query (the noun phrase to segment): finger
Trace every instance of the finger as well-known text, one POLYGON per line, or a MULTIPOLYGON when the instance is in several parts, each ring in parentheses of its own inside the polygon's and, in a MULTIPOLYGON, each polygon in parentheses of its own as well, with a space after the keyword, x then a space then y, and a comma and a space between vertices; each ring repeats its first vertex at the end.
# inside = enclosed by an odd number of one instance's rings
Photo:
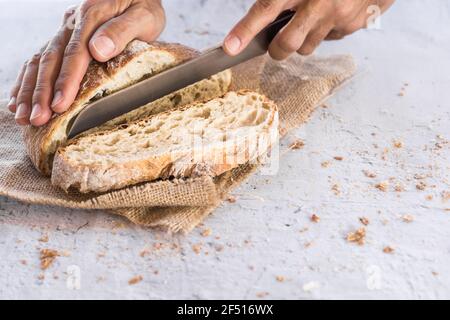
POLYGON ((64 52, 63 60, 59 75, 55 83, 53 100, 51 106, 52 110, 59 113, 66 111, 75 99, 84 76, 91 60, 88 44, 90 38, 96 29, 107 21, 126 9, 123 5, 128 5, 127 1, 110 0, 106 1, 90 0, 84 2, 78 11, 76 22, 73 32, 64 52))
POLYGON ((331 24, 330 26, 322 26, 310 32, 303 43, 299 50, 297 52, 302 55, 306 56, 312 54, 327 36, 330 32, 332 28, 331 24))
POLYGON ((161 21, 165 15, 161 12, 155 12, 159 8, 155 8, 155 11, 149 10, 135 9, 132 7, 123 14, 110 20, 98 28, 92 37, 89 43, 89 50, 94 59, 101 62, 107 61, 121 53, 129 42, 135 39, 139 39, 148 42, 155 40, 161 32, 164 26, 164 21, 161 21))
MULTIPOLYGON (((329 33, 325 39, 326 40, 338 40, 342 39, 346 36, 352 34, 357 31, 363 28, 367 27, 369 16, 374 13, 369 11, 369 7, 364 7, 356 16, 352 21, 344 26, 345 27, 336 28, 329 33)), ((387 9, 388 10, 396 0, 382 0, 380 4, 377 0, 377 4, 380 8, 380 14, 384 13, 387 9)))
POLYGON ((34 90, 36 83, 41 53, 34 55, 27 63, 26 69, 23 78, 19 91, 17 99, 17 109, 15 115, 15 119, 17 124, 22 125, 26 125, 30 123, 29 120, 31 109, 32 98, 34 90))
POLYGON ((32 111, 30 117, 31 124, 35 126, 40 126, 48 122, 53 112, 50 108, 50 105, 53 98, 53 87, 60 71, 65 48, 70 39, 72 31, 64 26, 52 40, 42 54, 35 88, 32 101, 32 111))
POLYGON ((275 37, 269 47, 269 53, 272 58, 276 60, 281 60, 285 59, 290 55, 300 49, 302 45, 309 33, 314 27, 319 19, 317 14, 307 6, 303 8, 299 8, 293 18, 286 27, 281 30, 275 37))
POLYGON ((250 9, 246 16, 236 25, 225 39, 223 47, 226 53, 230 55, 236 55, 246 48, 250 41, 263 29, 269 24, 274 21, 284 8, 286 1, 274 0, 258 0, 250 9))
POLYGON ((16 100, 17 102, 17 98, 20 88, 25 72, 27 63, 23 64, 19 73, 17 77, 14 85, 10 93, 10 100, 8 104, 8 109, 13 113, 17 112, 16 111, 17 105, 16 100))

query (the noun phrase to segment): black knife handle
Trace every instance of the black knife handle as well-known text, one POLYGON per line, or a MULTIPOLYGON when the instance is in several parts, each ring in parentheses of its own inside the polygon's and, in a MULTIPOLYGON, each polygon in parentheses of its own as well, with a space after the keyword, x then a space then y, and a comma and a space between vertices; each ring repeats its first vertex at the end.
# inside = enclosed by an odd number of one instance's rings
POLYGON ((268 43, 267 47, 272 41, 282 28, 284 28, 291 20, 295 14, 295 11, 290 10, 286 10, 281 13, 272 23, 268 25, 262 33, 263 34, 265 34, 266 39, 268 43))

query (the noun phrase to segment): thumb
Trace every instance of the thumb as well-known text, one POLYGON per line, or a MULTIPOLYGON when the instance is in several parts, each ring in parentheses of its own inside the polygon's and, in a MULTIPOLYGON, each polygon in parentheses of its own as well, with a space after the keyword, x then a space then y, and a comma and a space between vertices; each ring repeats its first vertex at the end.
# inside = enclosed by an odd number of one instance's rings
POLYGON ((89 50, 94 59, 100 62, 105 62, 116 56, 122 52, 128 43, 135 39, 139 39, 148 42, 156 39, 162 31, 165 23, 163 14, 159 16, 146 10, 134 10, 130 9, 121 15, 108 21, 98 28, 92 37, 89 43, 89 50))

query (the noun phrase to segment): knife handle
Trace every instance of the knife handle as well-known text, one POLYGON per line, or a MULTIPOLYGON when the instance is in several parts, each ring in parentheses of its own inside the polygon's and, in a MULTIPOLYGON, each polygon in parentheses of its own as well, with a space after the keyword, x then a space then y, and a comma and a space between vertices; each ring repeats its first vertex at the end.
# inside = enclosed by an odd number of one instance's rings
POLYGON ((284 11, 270 24, 260 33, 263 37, 266 37, 267 45, 267 50, 269 45, 275 37, 291 20, 295 14, 296 12, 291 10, 288 10, 284 11))
MULTIPOLYGON (((286 10, 281 13, 274 21, 267 26, 258 34, 255 37, 248 45, 238 56, 233 58, 235 61, 235 66, 239 62, 243 62, 251 58, 261 55, 265 54, 268 50, 270 44, 280 30, 284 28, 292 19, 296 12, 291 10, 286 10)), ((213 53, 224 46, 222 42, 214 46, 203 50, 202 51, 203 54, 213 53)))

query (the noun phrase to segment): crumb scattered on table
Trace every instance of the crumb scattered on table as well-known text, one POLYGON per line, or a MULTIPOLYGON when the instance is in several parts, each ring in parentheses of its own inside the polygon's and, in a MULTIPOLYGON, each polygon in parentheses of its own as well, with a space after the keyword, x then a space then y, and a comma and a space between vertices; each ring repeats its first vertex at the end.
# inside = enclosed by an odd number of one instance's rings
POLYGON ((368 218, 364 217, 360 217, 359 220, 363 225, 367 226, 370 222, 368 218))
POLYGON ((312 222, 316 223, 320 222, 320 217, 318 215, 314 214, 312 214, 310 218, 312 222))
POLYGON ((376 178, 377 176, 376 174, 367 170, 363 170, 364 175, 369 178, 376 178))
POLYGON ((290 144, 289 149, 293 150, 297 150, 302 149, 305 145, 304 141, 300 139, 296 139, 295 141, 290 144))
POLYGON ((47 249, 41 249, 40 252, 40 259, 41 263, 40 266, 42 270, 45 270, 51 266, 56 258, 59 254, 57 250, 47 249))
POLYGON ((334 184, 331 189, 334 193, 336 195, 340 195, 340 188, 338 184, 334 184))
POLYGON ((356 232, 350 232, 347 236, 347 241, 356 243, 360 245, 363 245, 365 242, 366 233, 366 229, 363 227, 359 228, 356 232))
POLYGON ((202 245, 200 244, 196 244, 192 246, 192 249, 196 254, 200 254, 202 247, 202 245))
POLYGON ((229 197, 228 195, 227 201, 230 203, 235 203, 237 200, 235 196, 230 195, 229 197))
POLYGON ((403 147, 403 142, 399 140, 395 140, 394 139, 393 144, 394 147, 399 149, 403 147))
POLYGON ((389 187, 389 181, 385 181, 378 183, 375 185, 375 189, 376 188, 381 191, 383 192, 387 192, 389 187))
POLYGON ((267 292, 259 292, 255 295, 259 298, 263 298, 268 296, 270 294, 267 292))
POLYGON ((128 282, 129 285, 134 285, 142 281, 143 279, 144 278, 140 275, 136 276, 130 279, 128 282))
POLYGON ((345 159, 341 156, 335 156, 334 159, 338 161, 342 161, 345 159))
POLYGON ((326 168, 328 168, 330 164, 330 161, 325 161, 321 163, 321 167, 326 168))
POLYGON ((426 189, 427 185, 425 182, 421 181, 416 185, 416 189, 419 190, 421 190, 422 191, 426 189))
POLYGON ((385 248, 384 246, 383 252, 389 254, 394 252, 395 250, 391 247, 390 246, 386 246, 385 248))
POLYGON ((394 186, 394 190, 397 192, 401 192, 405 191, 405 188, 403 184, 399 183, 398 183, 394 186))
POLYGON ((204 229, 201 233, 202 238, 203 237, 207 237, 211 235, 212 234, 212 230, 209 228, 204 229))
POLYGON ((47 234, 43 234, 38 240, 40 242, 47 243, 49 240, 49 238, 47 234))
POLYGON ((280 275, 278 275, 277 277, 276 275, 276 280, 279 282, 284 282, 285 281, 285 277, 280 275))
POLYGON ((406 214, 401 217, 404 222, 409 223, 414 221, 414 217, 412 215, 406 214))

